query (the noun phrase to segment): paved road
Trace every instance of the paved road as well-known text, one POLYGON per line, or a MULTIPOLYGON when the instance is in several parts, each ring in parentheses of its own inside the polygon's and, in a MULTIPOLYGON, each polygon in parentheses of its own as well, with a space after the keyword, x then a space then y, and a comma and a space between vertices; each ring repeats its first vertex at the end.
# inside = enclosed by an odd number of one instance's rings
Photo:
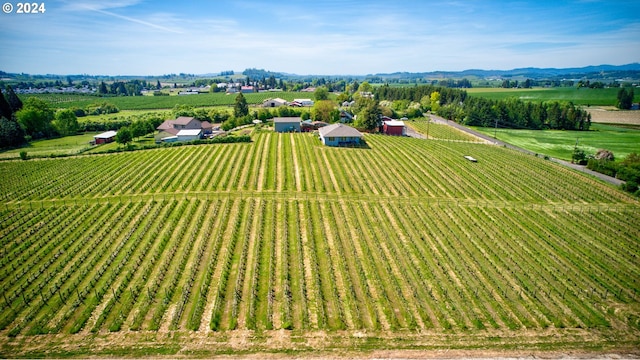
MULTIPOLYGON (((451 126, 480 138, 492 144, 509 148, 532 155, 535 155, 535 153, 527 150, 501 141, 454 122, 432 114, 427 114, 433 123, 444 124, 451 126)), ((587 169, 586 166, 574 164, 564 160, 553 158, 549 158, 549 160, 584 173, 594 176, 606 182, 619 186, 625 182, 615 178, 587 169)), ((408 128, 407 135, 412 136, 410 132, 408 128)), ((417 133, 422 138, 426 138, 417 133)))

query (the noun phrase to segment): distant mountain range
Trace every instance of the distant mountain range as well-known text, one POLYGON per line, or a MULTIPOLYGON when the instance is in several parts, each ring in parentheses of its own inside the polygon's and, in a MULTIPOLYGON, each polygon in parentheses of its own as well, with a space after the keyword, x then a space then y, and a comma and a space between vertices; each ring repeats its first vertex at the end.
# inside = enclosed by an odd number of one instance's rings
POLYGON ((418 79, 429 80, 473 78, 480 79, 521 79, 544 80, 582 79, 612 81, 620 79, 640 81, 640 63, 633 63, 624 65, 601 65, 576 68, 538 68, 532 67, 507 70, 492 70, 472 69, 461 71, 403 72, 385 73, 358 75, 338 74, 334 75, 303 75, 252 68, 245 70, 241 73, 230 71, 202 74, 173 74, 137 76, 133 75, 121 76, 95 75, 27 74, 7 73, 0 70, 0 81, 29 81, 60 80, 64 81, 70 79, 74 81, 89 80, 109 80, 107 81, 142 79, 154 80, 159 79, 163 81, 186 80, 220 77, 234 77, 247 76, 253 79, 268 78, 272 76, 278 79, 303 81, 310 82, 314 79, 321 78, 356 80, 367 80, 372 82, 397 81, 404 82, 418 79))
POLYGON ((472 69, 461 71, 438 71, 417 73, 401 72, 382 74, 368 75, 386 78, 462 78, 467 77, 490 78, 518 77, 536 79, 550 79, 562 77, 567 78, 578 78, 589 75, 595 75, 595 77, 600 77, 613 78, 619 76, 625 77, 629 75, 634 78, 638 78, 640 74, 640 63, 634 63, 625 65, 601 65, 576 68, 536 68, 532 67, 507 70, 490 70, 472 69))

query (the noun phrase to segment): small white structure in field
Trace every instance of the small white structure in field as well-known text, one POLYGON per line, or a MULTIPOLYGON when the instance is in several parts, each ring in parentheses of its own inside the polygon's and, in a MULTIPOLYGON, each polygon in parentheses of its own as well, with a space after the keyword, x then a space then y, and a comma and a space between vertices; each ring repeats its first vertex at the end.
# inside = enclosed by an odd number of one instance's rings
POLYGON ((468 155, 465 155, 464 158, 472 162, 477 162, 477 159, 474 158, 468 155))

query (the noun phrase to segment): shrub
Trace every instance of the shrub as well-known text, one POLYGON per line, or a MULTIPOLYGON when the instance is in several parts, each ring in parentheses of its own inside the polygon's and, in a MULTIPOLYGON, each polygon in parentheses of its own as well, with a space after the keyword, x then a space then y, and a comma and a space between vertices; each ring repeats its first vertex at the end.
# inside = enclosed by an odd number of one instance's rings
POLYGON ((25 151, 21 151, 19 154, 20 158, 23 160, 27 160, 28 158, 27 152, 25 151))

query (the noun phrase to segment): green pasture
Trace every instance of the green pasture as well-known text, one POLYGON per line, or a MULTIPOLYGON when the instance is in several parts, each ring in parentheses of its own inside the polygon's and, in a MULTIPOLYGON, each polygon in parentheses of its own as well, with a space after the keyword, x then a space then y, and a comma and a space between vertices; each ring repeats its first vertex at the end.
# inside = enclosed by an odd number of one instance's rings
MULTIPOLYGON (((615 106, 617 99, 618 88, 609 88, 597 89, 570 87, 558 87, 554 88, 509 89, 499 88, 477 88, 465 89, 470 96, 476 96, 494 100, 499 100, 509 98, 516 98, 528 101, 553 101, 572 102, 577 105, 590 106, 615 106)), ((640 100, 640 92, 637 92, 634 98, 636 102, 640 100)))
MULTIPOLYGON (((496 135, 497 139, 536 153, 542 154, 561 159, 570 160, 576 144, 588 154, 594 154, 600 149, 611 150, 619 161, 632 152, 640 153, 640 130, 594 123, 589 131, 538 130, 501 129, 497 129, 496 135)), ((472 127, 476 130, 492 137, 494 136, 494 128, 472 127)))
POLYGON ((39 140, 33 141, 29 144, 20 148, 8 150, 0 152, 0 159, 19 159, 19 152, 26 151, 28 156, 32 157, 35 156, 40 157, 52 155, 59 155, 66 154, 68 155, 80 153, 91 147, 89 143, 97 133, 85 133, 85 134, 52 139, 39 140))

